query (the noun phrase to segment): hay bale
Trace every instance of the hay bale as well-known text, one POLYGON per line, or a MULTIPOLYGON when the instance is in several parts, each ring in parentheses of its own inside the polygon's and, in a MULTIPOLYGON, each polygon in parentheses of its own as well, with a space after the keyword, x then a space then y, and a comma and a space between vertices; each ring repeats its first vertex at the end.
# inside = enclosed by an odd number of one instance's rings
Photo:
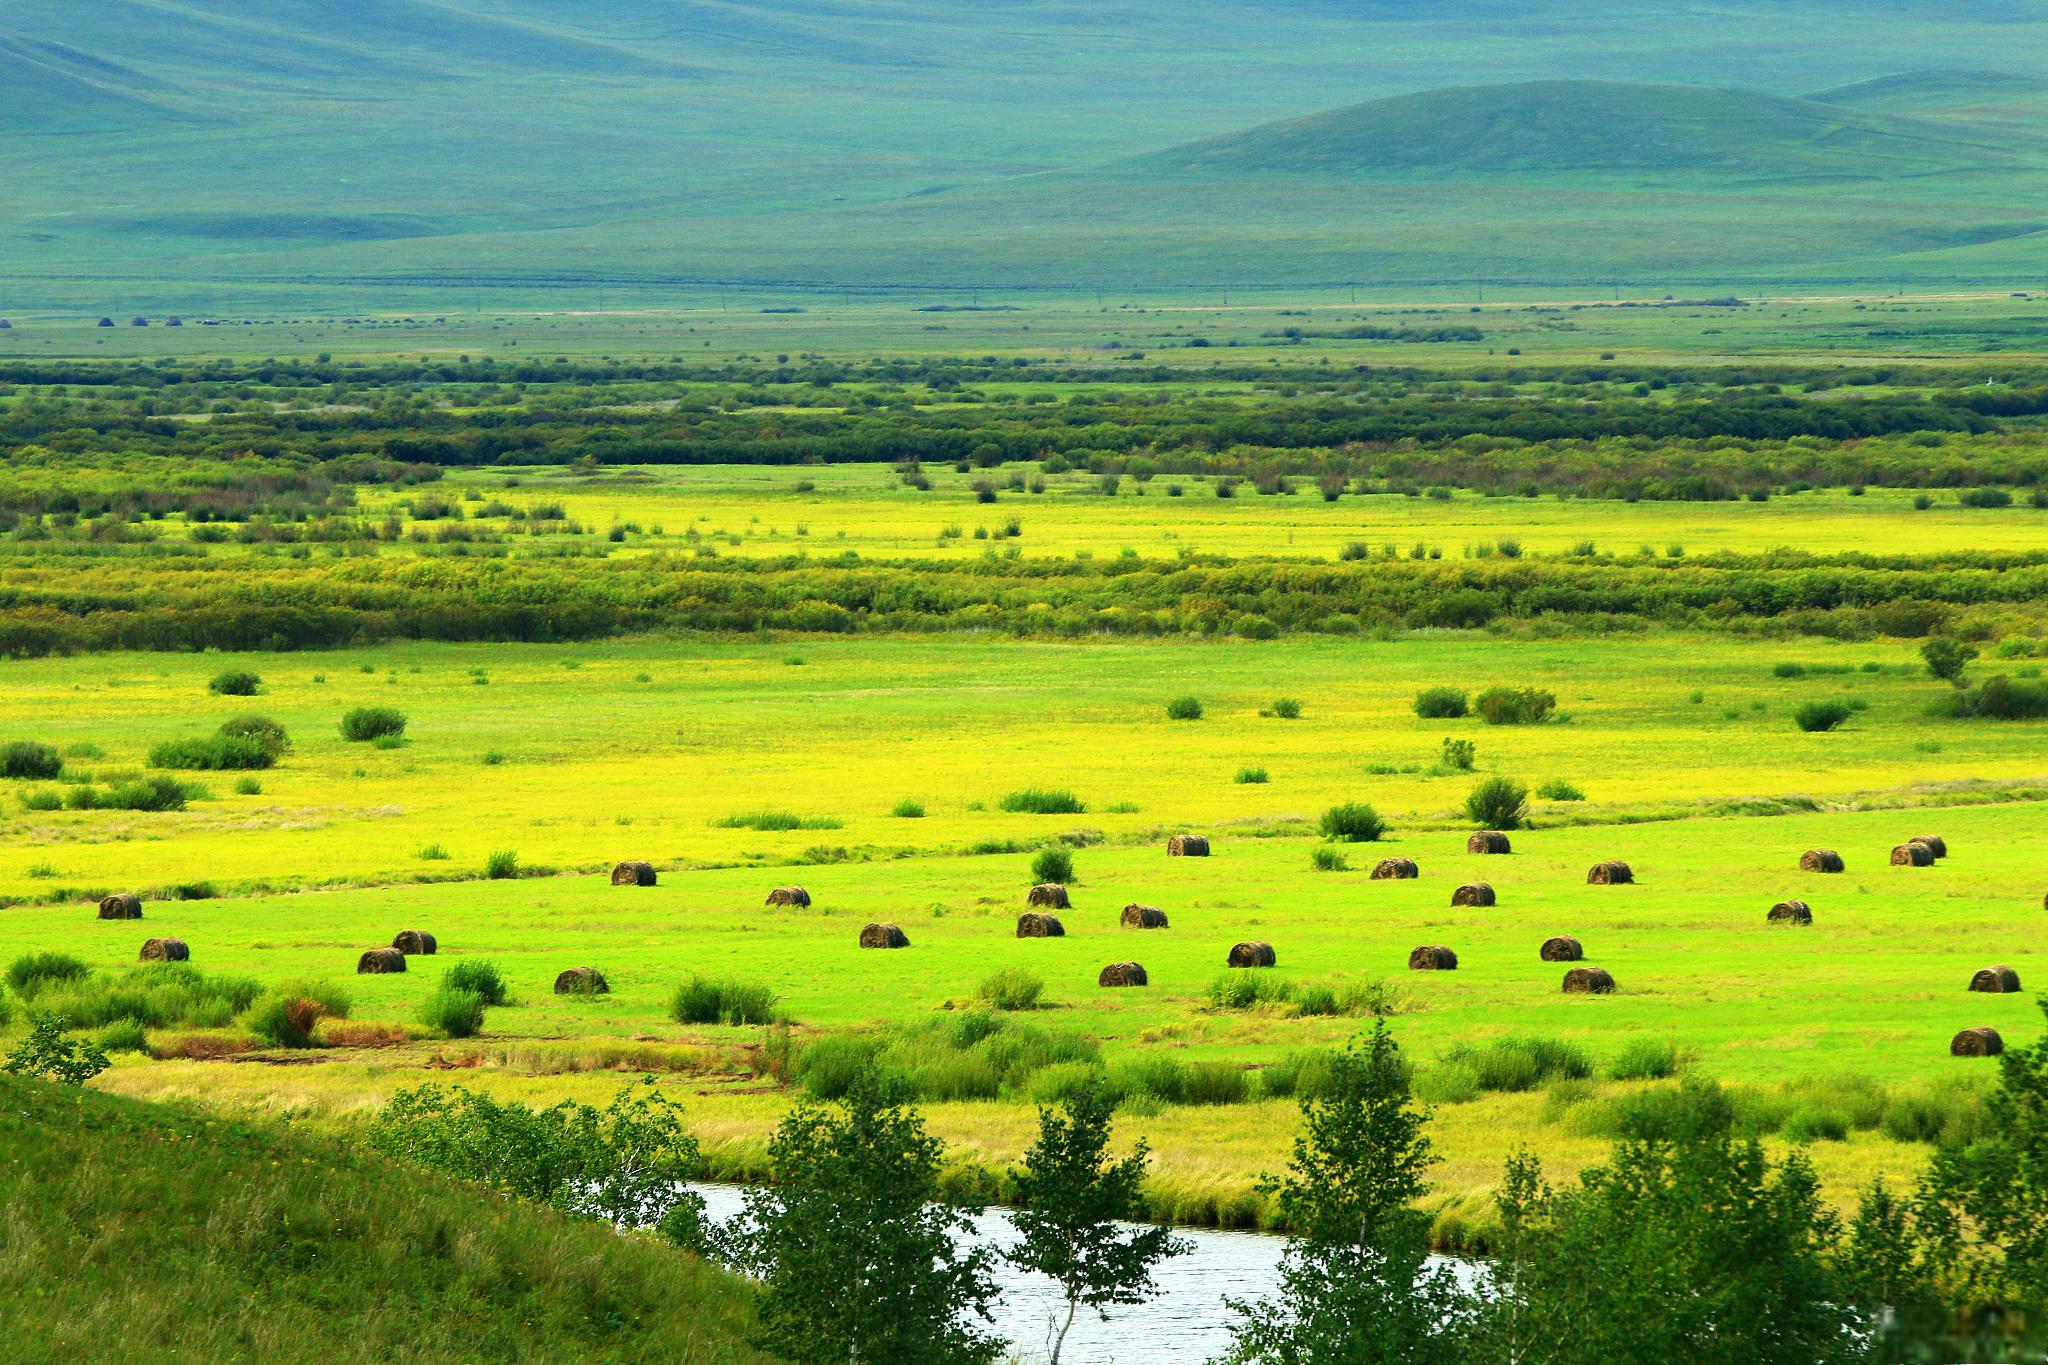
POLYGON ((1499 831, 1479 831, 1468 837, 1467 850, 1469 854, 1486 855, 1507 854, 1511 853, 1511 843, 1507 834, 1499 831))
POLYGON ((1576 967, 1568 970, 1563 979, 1562 990, 1566 993, 1606 994, 1616 992, 1616 982, 1606 970, 1595 967, 1576 967))
POLYGON ((1210 855, 1210 846, 1207 837, 1183 834, 1172 836, 1168 843, 1169 856, 1206 857, 1210 855))
POLYGON ((765 905, 798 908, 807 908, 811 906, 812 899, 806 889, 800 886, 792 885, 774 888, 765 899, 765 905))
POLYGON ((1403 857, 1391 857, 1382 860, 1376 865, 1370 875, 1371 880, 1414 879, 1419 876, 1418 866, 1413 860, 1403 857))
POLYGON ((1799 870, 1806 872, 1834 874, 1845 872, 1845 863, 1838 853, 1829 849, 1813 849, 1802 854, 1799 863, 1799 870))
POLYGON ((1451 900, 1452 906, 1481 907, 1491 907, 1497 904, 1496 893, 1489 883, 1476 882, 1462 885, 1454 891, 1451 900))
POLYGON ((1129 987, 1141 987, 1149 985, 1149 979, 1144 968, 1136 962, 1117 962, 1106 965, 1099 974, 1098 985, 1104 988, 1129 987))
POLYGON ((1054 909, 1070 909, 1071 905, 1066 889, 1062 884, 1045 883, 1032 886, 1027 896, 1027 906, 1054 909))
POLYGON ((1773 905, 1768 913, 1767 920, 1771 923, 1787 923, 1801 925, 1811 925, 1813 916, 1807 904, 1799 900, 1786 900, 1773 905))
POLYGON ((1545 940, 1540 949, 1540 960, 1547 962, 1580 962, 1584 956, 1581 942, 1572 936, 1554 936, 1545 940))
POLYGON ((2014 993, 2021 989, 2019 976, 2015 970, 2006 965, 1997 965, 1978 970, 1972 977, 1968 989, 1973 992, 1988 993, 2014 993))
POLYGON ((188 946, 183 940, 175 938, 149 938, 141 947, 139 960, 146 962, 187 962, 190 956, 188 946))
POLYGON ((1893 847, 1890 856, 1890 865, 1895 866, 1925 867, 1934 865, 1935 857, 1931 848, 1924 844, 1916 842, 1909 842, 1893 847))
POLYGON ((597 995, 609 993, 609 985, 602 973, 591 967, 580 967, 565 970, 559 974, 554 983, 554 993, 558 995, 597 995))
POLYGON ((396 947, 367 950, 359 958, 357 969, 358 975, 405 973, 408 969, 405 954, 396 947))
POLYGON ((1910 841, 1926 845, 1931 851, 1934 857, 1938 860, 1946 857, 1948 853, 1945 841, 1941 836, 1913 836, 1910 841))
POLYGON ((1144 930, 1169 928, 1168 918, 1163 911, 1153 906, 1132 903, 1123 908, 1120 922, 1123 927, 1144 930))
POLYGON ((1019 917, 1016 929, 1016 938, 1051 938, 1064 937, 1065 931, 1061 922, 1056 916, 1041 912, 1027 912, 1019 917))
POLYGON ((438 947, 436 937, 430 933, 414 930, 402 931, 395 936, 391 946, 405 956, 419 955, 436 955, 438 947))
POLYGON ((1996 1029, 1988 1027, 1965 1028, 1955 1035, 1950 1044, 1950 1055, 1957 1057, 1992 1057, 2001 1055, 2004 1050, 2003 1039, 1996 1029))
POLYGON ((1409 969, 1416 971, 1455 971, 1459 962, 1454 951, 1441 945, 1416 947, 1411 953, 1408 961, 1409 969))
POLYGON ((865 926, 860 932, 858 942, 862 949, 897 949, 910 947, 909 939, 897 925, 884 923, 875 923, 865 926))
POLYGON ((618 886, 650 887, 657 884, 657 874, 652 864, 644 861, 623 861, 616 864, 610 873, 610 885, 618 886))
POLYGON ((1632 870, 1627 863, 1616 860, 1598 862, 1589 870, 1586 880, 1590 885, 1616 885, 1633 884, 1634 880, 1632 870))
POLYGON ((1227 966, 1233 968, 1270 968, 1276 965, 1276 954, 1270 944, 1262 941, 1246 941, 1233 945, 1227 957, 1227 966))
POLYGON ((115 893, 104 898, 99 902, 98 918, 104 920, 135 920, 143 917, 141 897, 131 893, 115 893))

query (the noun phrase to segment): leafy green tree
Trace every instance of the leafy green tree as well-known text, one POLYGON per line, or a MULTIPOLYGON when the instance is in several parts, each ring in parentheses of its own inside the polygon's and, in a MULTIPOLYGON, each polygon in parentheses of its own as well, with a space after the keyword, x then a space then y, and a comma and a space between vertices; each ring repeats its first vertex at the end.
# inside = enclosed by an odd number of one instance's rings
POLYGON ((1383 1020, 1367 1038, 1332 1059, 1325 1082, 1301 1101, 1303 1128, 1295 1140, 1289 1174, 1263 1186, 1274 1195, 1276 1211, 1296 1231, 1281 1266, 1279 1291, 1261 1302, 1228 1300, 1238 1318, 1222 1365, 1409 1365, 1462 1361, 1471 1303, 1448 1268, 1429 1265, 1428 1217, 1412 1205, 1426 1190, 1424 1173, 1437 1160, 1423 1131, 1426 1116, 1414 1106, 1404 1065, 1383 1020))
POLYGON ((748 1194, 741 1222, 727 1237, 734 1261, 762 1282, 759 1345, 792 1365, 987 1365, 999 1356, 1002 1344, 965 1320, 971 1316, 987 1321, 995 1289, 987 1249, 961 1250, 955 1238, 969 1226, 964 1215, 940 1202, 937 1178, 942 1145, 927 1133, 920 1117, 871 1073, 857 1080, 837 1112, 804 1103, 788 1114, 771 1141, 769 1182, 748 1194))
POLYGON ((1141 1189, 1148 1149, 1142 1140, 1130 1156, 1114 1161, 1107 1154, 1114 1103, 1093 1087, 1070 1095, 1060 1110, 1040 1108, 1038 1140, 1026 1154, 1016 1187, 1021 1207, 1014 1220, 1023 1240, 1006 1254, 1012 1264, 1047 1275, 1062 1287, 1067 1311, 1052 1345, 1050 1365, 1059 1365, 1064 1342, 1082 1305, 1104 1315, 1109 1306, 1142 1303, 1156 1292, 1152 1272, 1159 1261, 1191 1251, 1190 1244, 1160 1227, 1126 1227, 1143 1216, 1141 1189))
POLYGON ((54 1016, 43 1014, 33 1019, 28 1037, 10 1054, 1 1070, 13 1074, 53 1080, 61 1084, 80 1085, 107 1069, 110 1063, 106 1053, 95 1043, 86 1039, 73 1040, 68 1038, 61 1022, 54 1016))
POLYGON ((1978 650, 1947 637, 1933 637, 1924 642, 1920 651, 1931 676, 1961 687, 1963 672, 1967 665, 1978 657, 1978 650))

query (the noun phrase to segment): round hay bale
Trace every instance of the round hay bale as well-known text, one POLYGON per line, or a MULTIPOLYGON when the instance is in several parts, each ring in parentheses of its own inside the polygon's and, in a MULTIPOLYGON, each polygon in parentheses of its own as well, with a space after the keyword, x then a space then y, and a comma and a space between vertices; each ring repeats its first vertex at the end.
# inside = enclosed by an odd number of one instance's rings
POLYGON ((1371 880, 1414 879, 1419 876, 1419 868, 1413 860, 1403 857, 1389 857, 1378 862, 1369 876, 1371 880))
POLYGON ((1066 889, 1062 884, 1045 883, 1032 886, 1027 896, 1027 906, 1054 909, 1070 909, 1071 905, 1066 889))
POLYGON ((806 888, 794 885, 774 888, 765 899, 765 905, 800 908, 808 908, 813 902, 806 888))
POLYGON ((1509 854, 1511 850, 1511 843, 1507 834, 1499 831, 1480 831, 1472 834, 1467 840, 1467 850, 1468 854, 1485 855, 1509 854))
POLYGON ((436 955, 438 946, 436 938, 433 934, 415 930, 405 930, 395 936, 391 946, 405 956, 419 955, 436 955))
POLYGON ((359 958, 357 969, 358 975, 405 973, 408 969, 405 954, 396 947, 387 947, 366 951, 359 958))
POLYGON ((616 864, 610 873, 610 885, 618 886, 650 887, 658 884, 656 871, 650 863, 643 861, 623 861, 616 864))
POLYGON ((1051 938, 1064 937, 1065 931, 1061 922, 1056 916, 1041 912, 1027 912, 1019 917, 1016 928, 1016 938, 1051 938))
POLYGON ((1616 860, 1598 862, 1589 870, 1586 880, 1590 885, 1616 885, 1633 884, 1634 880, 1632 870, 1627 863, 1616 860))
POLYGON ((1813 849, 1802 854, 1799 863, 1799 870, 1807 872, 1833 874, 1845 872, 1845 863, 1838 853, 1829 849, 1813 849))
POLYGON ((1144 968, 1136 962, 1114 962, 1103 967, 1098 977, 1098 986, 1105 988, 1128 987, 1141 987, 1149 985, 1149 979, 1144 968))
POLYGON ((1787 900, 1775 904, 1768 912, 1767 920, 1771 923, 1785 923, 1801 925, 1811 925, 1812 915, 1809 907, 1805 902, 1798 900, 1787 900))
POLYGON ((1227 966, 1231 968, 1270 968, 1276 966, 1276 953, 1270 944, 1262 941, 1245 941, 1235 945, 1228 951, 1227 966))
POLYGON ((1957 1033, 1951 1041, 1950 1054, 1956 1057, 1992 1057, 2001 1055, 2004 1050, 2003 1039, 1996 1029, 1988 1027, 1965 1028, 1957 1033))
POLYGON ((1939 836, 1913 836, 1910 841, 1926 845, 1931 851, 1934 857, 1938 860, 1946 857, 1948 852, 1945 840, 1939 836))
POLYGON ((1978 970, 1972 977, 1968 989, 1973 992, 1988 993, 2015 993, 2021 989, 2019 976, 2015 970, 2006 965, 1997 965, 1978 970))
POLYGON ((609 985, 602 973, 591 967, 579 967, 562 971, 555 980, 553 991, 558 995, 597 995, 609 993, 609 985))
POLYGON ((1454 951, 1440 944, 1416 947, 1411 953, 1408 960, 1409 969, 1416 971, 1455 971, 1459 963, 1454 951))
POLYGON ((1132 903, 1123 908, 1120 922, 1123 927, 1144 930, 1169 928, 1168 918, 1163 911, 1153 906, 1132 903))
POLYGON ((1183 834, 1172 836, 1168 843, 1169 856, 1206 857, 1210 855, 1210 846, 1207 837, 1183 834))
POLYGON ((188 962, 190 956, 188 946, 183 940, 175 938, 149 938, 141 947, 139 960, 146 962, 188 962))
POLYGON ((1568 970, 1563 979, 1562 990, 1566 993, 1606 994, 1616 992, 1616 982, 1606 970, 1595 967, 1576 967, 1568 970))
POLYGON ((104 920, 135 920, 143 917, 141 897, 131 893, 115 893, 104 898, 99 902, 98 918, 104 920))
POLYGON ((900 928, 894 924, 876 923, 865 926, 859 934, 859 946, 864 949, 897 949, 910 947, 910 941, 900 928))
POLYGON ((1924 844, 1916 842, 1909 842, 1893 847, 1890 856, 1890 865, 1895 866, 1925 867, 1934 865, 1935 857, 1931 848, 1924 844))
POLYGON ((1490 907, 1497 904, 1496 893, 1489 883, 1483 882, 1463 884, 1452 893, 1451 902, 1452 906, 1481 907, 1490 907))
POLYGON ((1571 936, 1554 936, 1545 940, 1540 949, 1540 960, 1547 962, 1577 962, 1583 959, 1583 949, 1579 940, 1571 936))

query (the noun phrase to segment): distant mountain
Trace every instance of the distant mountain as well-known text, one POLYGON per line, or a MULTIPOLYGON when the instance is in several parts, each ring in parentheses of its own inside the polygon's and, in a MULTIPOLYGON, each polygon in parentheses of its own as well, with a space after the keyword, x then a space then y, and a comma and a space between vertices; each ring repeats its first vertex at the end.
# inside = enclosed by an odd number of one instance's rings
POLYGON ((1880 110, 1929 110, 2024 101, 2048 101, 2048 77, 1993 70, 1932 70, 1885 76, 1834 87, 1807 96, 1813 102, 1880 110))

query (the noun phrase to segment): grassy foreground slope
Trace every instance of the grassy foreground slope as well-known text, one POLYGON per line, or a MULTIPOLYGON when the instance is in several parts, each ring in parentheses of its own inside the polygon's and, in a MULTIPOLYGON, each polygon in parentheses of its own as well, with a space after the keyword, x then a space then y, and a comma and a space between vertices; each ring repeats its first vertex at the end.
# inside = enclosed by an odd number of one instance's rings
POLYGON ((0 1299, 6 1306, 7 1360, 296 1361, 576 1361, 754 1362, 761 1358, 741 1344, 747 1313, 736 1285, 702 1263, 671 1250, 452 1186, 323 1141, 95 1093, 0 1076, 0 1299))

